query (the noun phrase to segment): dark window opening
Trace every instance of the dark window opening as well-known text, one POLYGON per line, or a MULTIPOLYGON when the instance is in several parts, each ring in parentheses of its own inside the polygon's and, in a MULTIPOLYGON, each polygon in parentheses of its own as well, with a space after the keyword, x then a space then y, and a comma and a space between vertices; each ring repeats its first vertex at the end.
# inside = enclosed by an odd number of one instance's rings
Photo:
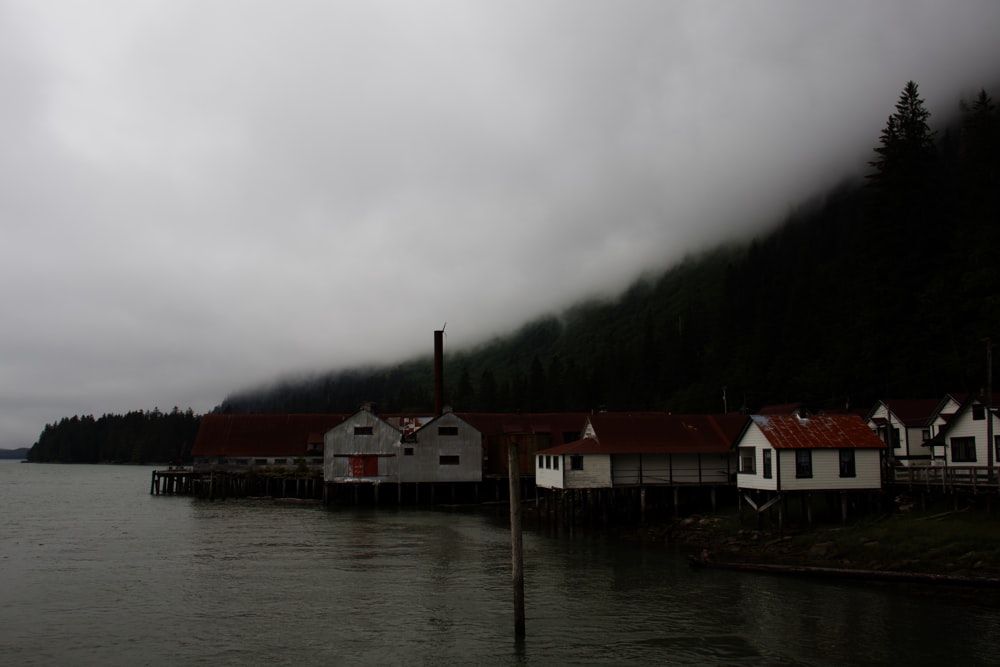
POLYGON ((441 455, 439 458, 439 465, 459 465, 460 461, 460 457, 457 455, 441 455))
POLYGON ((954 437, 951 439, 952 461, 956 463, 965 462, 977 462, 975 440, 974 436, 966 437, 954 437))
POLYGON ((354 436, 362 436, 373 435, 373 426, 354 426, 354 436))
POLYGON ((578 471, 584 469, 583 456, 581 455, 572 455, 570 458, 571 467, 570 465, 571 470, 578 471))
POLYGON ((763 457, 763 478, 770 479, 772 478, 772 450, 766 449, 762 451, 763 457))
POLYGON ((438 429, 438 435, 443 436, 458 436, 458 426, 439 426, 438 429))
POLYGON ((412 447, 405 447, 403 451, 405 457, 406 456, 413 456, 414 454, 414 448, 412 447))
POLYGON ((839 455, 840 477, 845 478, 851 478, 856 477, 856 460, 855 451, 852 449, 841 449, 839 455))
POLYGON ((812 461, 811 450, 796 450, 796 478, 812 478, 812 461))

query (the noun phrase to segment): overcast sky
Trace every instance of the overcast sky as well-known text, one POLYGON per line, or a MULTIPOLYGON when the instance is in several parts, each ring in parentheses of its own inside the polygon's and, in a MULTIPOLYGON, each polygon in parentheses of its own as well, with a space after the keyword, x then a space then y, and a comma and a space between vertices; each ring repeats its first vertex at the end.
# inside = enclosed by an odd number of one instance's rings
POLYGON ((158 408, 209 411, 231 392, 294 373, 320 371, 431 353, 433 331, 447 322, 448 348, 465 347, 591 294, 617 291, 645 269, 665 268, 685 254, 774 223, 805 198, 863 170, 903 85, 912 78, 938 120, 1000 78, 1000 2, 990 0, 731 1, 450 1, 0 0, 0 305, 0 447, 31 446, 44 425, 66 416, 158 408))

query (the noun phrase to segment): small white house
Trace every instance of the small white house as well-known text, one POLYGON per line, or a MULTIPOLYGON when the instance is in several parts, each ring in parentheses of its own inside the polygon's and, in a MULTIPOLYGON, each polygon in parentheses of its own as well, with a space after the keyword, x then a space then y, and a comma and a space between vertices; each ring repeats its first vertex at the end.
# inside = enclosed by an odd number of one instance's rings
POLYGON ((881 488, 881 455, 886 446, 859 416, 851 415, 778 416, 754 416, 736 444, 739 459, 738 488, 778 492, 795 491, 870 490, 881 488))
POLYGON ((995 467, 1000 457, 1000 422, 995 411, 1000 395, 993 398, 993 413, 988 410, 987 401, 981 397, 971 397, 951 416, 939 434, 929 443, 934 451, 935 459, 943 461, 944 466, 985 468, 989 463, 991 453, 988 449, 992 435, 992 461, 995 467))
POLYGON ((877 402, 868 415, 867 422, 869 426, 887 446, 886 453, 895 464, 906 466, 917 464, 925 464, 930 460, 931 452, 924 444, 934 435, 932 431, 934 418, 943 402, 939 399, 885 399, 877 402))

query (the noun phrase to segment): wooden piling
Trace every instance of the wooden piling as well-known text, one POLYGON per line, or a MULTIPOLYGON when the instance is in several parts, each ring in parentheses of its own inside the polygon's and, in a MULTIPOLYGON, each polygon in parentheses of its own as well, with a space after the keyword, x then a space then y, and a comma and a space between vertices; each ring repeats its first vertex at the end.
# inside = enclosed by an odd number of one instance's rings
POLYGON ((525 637, 524 577, 523 570, 522 516, 521 515, 519 461, 517 443, 513 438, 508 447, 508 460, 512 561, 512 581, 514 601, 515 625, 515 638, 520 640, 525 637))

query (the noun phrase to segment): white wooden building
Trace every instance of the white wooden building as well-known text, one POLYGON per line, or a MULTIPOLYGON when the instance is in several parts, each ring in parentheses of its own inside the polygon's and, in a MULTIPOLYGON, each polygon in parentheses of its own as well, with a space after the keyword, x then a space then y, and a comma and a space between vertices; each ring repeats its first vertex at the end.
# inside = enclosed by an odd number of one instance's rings
POLYGON ((859 417, 853 415, 773 416, 754 415, 736 445, 739 457, 738 488, 774 491, 809 491, 875 489, 881 488, 881 455, 886 446, 859 417))
POLYGON ((992 415, 988 409, 988 402, 982 397, 970 397, 948 420, 939 433, 930 443, 936 459, 946 466, 985 468, 991 460, 989 448, 991 436, 993 441, 992 462, 996 465, 1000 451, 1000 424, 996 412, 998 396, 994 398, 992 415))
POLYGON ((678 415, 647 413, 599 413, 588 417, 584 425, 581 440, 538 452, 536 456, 536 483, 538 487, 556 489, 729 484, 736 469, 732 446, 747 419, 744 415, 678 415))
POLYGON ((595 495, 603 513, 608 509, 630 511, 631 505, 638 504, 640 514, 645 515, 648 499, 655 507, 670 508, 676 517, 681 500, 681 489, 685 487, 686 502, 705 496, 715 508, 717 487, 732 487, 736 466, 733 444, 747 419, 745 415, 673 415, 661 413, 599 413, 588 417, 582 429, 583 439, 537 452, 535 459, 537 492, 546 500, 547 507, 552 503, 561 506, 583 502, 581 494, 593 505, 595 495))
MULTIPOLYGON (((784 509, 781 505, 790 494, 807 494, 811 492, 842 492, 842 513, 846 520, 847 492, 879 490, 882 486, 881 457, 886 446, 859 416, 854 415, 772 416, 754 415, 736 444, 739 460, 737 486, 742 498, 759 513, 775 505, 779 505, 779 524, 784 522, 784 509)), ((810 524, 812 519, 808 495, 803 495, 803 502, 810 524)))

